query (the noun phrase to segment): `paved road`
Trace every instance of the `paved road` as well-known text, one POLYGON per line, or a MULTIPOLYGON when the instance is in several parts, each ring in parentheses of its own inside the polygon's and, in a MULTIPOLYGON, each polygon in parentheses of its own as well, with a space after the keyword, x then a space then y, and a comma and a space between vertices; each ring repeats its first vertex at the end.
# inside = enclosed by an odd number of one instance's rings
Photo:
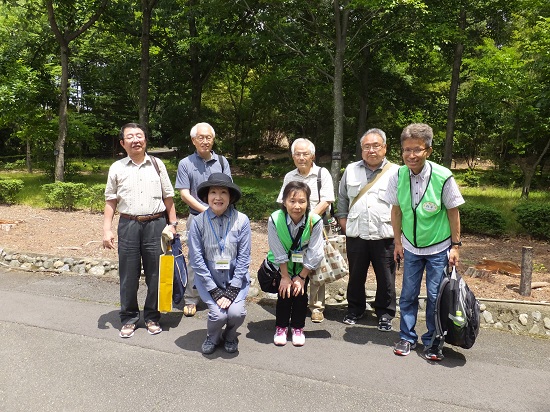
POLYGON ((232 411, 431 411, 550 411, 550 341, 483 329, 474 349, 467 350, 444 348, 445 360, 440 363, 429 363, 414 353, 405 358, 394 356, 390 347, 397 338, 397 332, 383 333, 376 330, 374 317, 352 327, 342 324, 343 308, 330 307, 327 311, 327 320, 321 324, 306 323, 306 346, 297 349, 290 344, 279 349, 273 345, 274 309, 272 301, 263 301, 249 305, 245 325, 241 328, 240 352, 230 355, 222 349, 207 357, 200 354, 200 346, 205 336, 206 310, 199 311, 195 318, 182 318, 180 311, 166 315, 162 318, 163 333, 152 337, 141 327, 131 339, 123 340, 118 337, 118 284, 112 280, 87 277, 34 274, 0 269, 0 353, 2 361, 0 376, 0 411, 204 411, 209 410, 232 411))

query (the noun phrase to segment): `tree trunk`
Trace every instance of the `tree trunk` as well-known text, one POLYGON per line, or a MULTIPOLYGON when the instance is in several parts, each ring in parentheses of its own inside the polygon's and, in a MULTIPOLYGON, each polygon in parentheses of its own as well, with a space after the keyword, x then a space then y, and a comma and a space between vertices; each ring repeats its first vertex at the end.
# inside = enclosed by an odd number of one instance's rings
POLYGON ((334 76, 333 90, 334 98, 334 133, 331 172, 335 191, 337 191, 340 175, 341 161, 343 142, 344 106, 343 91, 344 56, 346 45, 347 26, 349 15, 349 10, 345 8, 340 10, 340 1, 334 1, 334 10, 336 34, 335 39, 334 76))
POLYGON ((141 0, 142 14, 141 50, 140 77, 139 104, 139 122, 149 133, 148 91, 149 91, 150 64, 150 35, 152 11, 158 1, 154 0, 141 0))
POLYGON ((64 166, 65 162, 64 153, 65 142, 67 137, 68 127, 68 105, 69 69, 68 65, 69 57, 69 49, 68 42, 60 45, 61 63, 61 75, 59 113, 59 131, 58 138, 55 144, 55 182, 64 182, 64 166))
POLYGON ((462 38, 466 27, 466 13, 464 9, 461 9, 459 17, 459 38, 455 46, 454 53, 454 57, 452 69, 452 74, 449 98, 448 116, 447 119, 445 144, 442 164, 450 169, 452 161, 453 143, 455 124, 457 113, 457 98, 460 81, 460 71, 464 46, 462 38))
POLYGON ((26 162, 27 172, 29 173, 33 173, 32 165, 31 152, 31 144, 30 137, 27 137, 26 140, 26 162))
POLYGON ((361 146, 359 140, 366 131, 367 130, 368 108, 368 86, 369 82, 368 75, 368 70, 370 59, 370 47, 365 47, 362 52, 363 57, 363 61, 360 72, 359 108, 357 130, 357 137, 355 153, 357 158, 361 159, 361 146))
POLYGON ((522 191, 520 198, 524 199, 528 199, 529 194, 530 190, 530 186, 534 175, 535 175, 536 169, 543 159, 550 148, 550 138, 549 138, 544 148, 536 160, 532 158, 528 158, 518 162, 524 174, 524 181, 522 191))
MULTIPOLYGON (((199 54, 199 46, 196 41, 198 34, 196 24, 196 19, 193 10, 189 17, 189 32, 191 40, 189 53, 191 77, 191 113, 193 122, 199 122, 201 113, 202 87, 199 54)), ((192 11, 196 4, 196 0, 190 0, 188 3, 192 11)))

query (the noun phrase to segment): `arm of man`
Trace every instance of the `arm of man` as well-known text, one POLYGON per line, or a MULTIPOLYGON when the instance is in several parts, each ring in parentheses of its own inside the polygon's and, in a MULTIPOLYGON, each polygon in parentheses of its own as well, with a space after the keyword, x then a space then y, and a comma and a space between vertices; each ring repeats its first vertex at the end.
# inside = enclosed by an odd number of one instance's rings
MULTIPOLYGON (((177 218, 175 206, 173 197, 168 197, 163 199, 166 209, 168 218, 168 222, 166 223, 170 223, 177 222, 177 218)), ((170 226, 170 230, 175 234, 176 233, 176 229, 174 226, 170 226)))
POLYGON ((104 211, 103 232, 103 247, 107 249, 114 249, 114 235, 112 229, 112 222, 115 212, 117 204, 116 198, 110 200, 106 200, 104 211))
POLYGON ((313 212, 321 216, 328 208, 332 202, 322 201, 317 204, 318 205, 314 208, 313 212))
POLYGON ((404 259, 404 250, 402 242, 402 212, 400 206, 396 205, 392 205, 391 214, 391 221, 392 227, 394 234, 394 242, 395 246, 394 251, 394 259, 396 262, 400 259, 404 259))
POLYGON ((347 217, 349 209, 349 199, 347 193, 347 188, 346 184, 347 180, 347 168, 346 168, 339 184, 338 199, 337 207, 338 211, 337 215, 338 221, 344 235, 346 234, 347 217))
MULTIPOLYGON (((458 207, 447 210, 447 214, 451 230, 451 238, 452 242, 459 242, 461 233, 460 232, 460 216, 459 212, 458 207)), ((449 258, 449 266, 457 266, 459 259, 459 246, 452 246, 450 251, 449 258)))
POLYGON ((182 201, 200 213, 206 210, 208 207, 204 205, 195 199, 191 194, 189 189, 180 189, 180 194, 182 201))
POLYGON ((320 168, 319 171, 321 179, 321 183, 319 193, 319 202, 314 209, 313 212, 321 216, 326 212, 328 212, 331 203, 335 201, 334 191, 334 187, 331 174, 328 170, 324 168, 320 168))

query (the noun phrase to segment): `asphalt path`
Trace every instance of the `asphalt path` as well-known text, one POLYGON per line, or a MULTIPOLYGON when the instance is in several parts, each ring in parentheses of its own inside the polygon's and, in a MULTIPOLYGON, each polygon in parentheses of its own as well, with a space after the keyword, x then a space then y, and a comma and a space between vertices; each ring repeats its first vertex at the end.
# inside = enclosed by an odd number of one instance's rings
POLYGON ((374 316, 362 319, 358 325, 350 326, 341 323, 345 308, 329 307, 326 311, 326 320, 320 324, 306 323, 306 346, 297 349, 290 343, 283 347, 275 347, 272 342, 274 327, 274 302, 268 299, 250 303, 245 323, 240 330, 239 352, 229 355, 221 348, 209 356, 202 355, 200 348, 206 334, 207 311, 202 307, 194 318, 184 318, 179 310, 162 316, 161 322, 164 332, 155 336, 149 336, 142 324, 131 339, 118 338, 118 283, 113 279, 33 273, 0 269, 0 352, 2 363, 0 378, 0 411, 214 411, 431 411, 550 411, 550 343, 548 339, 517 335, 507 332, 483 329, 474 347, 470 351, 446 346, 442 363, 428 362, 421 357, 421 346, 408 357, 394 356, 392 344, 398 340, 398 332, 378 332, 374 316))

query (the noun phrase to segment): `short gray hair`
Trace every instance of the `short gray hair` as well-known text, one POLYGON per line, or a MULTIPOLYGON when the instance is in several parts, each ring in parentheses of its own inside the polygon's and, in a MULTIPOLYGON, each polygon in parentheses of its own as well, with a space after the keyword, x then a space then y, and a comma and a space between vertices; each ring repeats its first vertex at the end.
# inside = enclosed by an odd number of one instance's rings
POLYGON ((315 153, 315 147, 313 143, 309 140, 304 138, 298 138, 292 143, 291 148, 291 154, 294 155, 295 147, 298 144, 303 143, 307 144, 311 155, 314 155, 315 153))
POLYGON ((414 123, 410 124, 403 129, 400 140, 402 145, 406 139, 419 139, 423 140, 427 148, 432 146, 433 140, 433 129, 429 125, 422 123, 414 123))
POLYGON ((383 144, 386 144, 386 135, 384 131, 380 129, 376 128, 371 128, 364 133, 360 139, 360 141, 361 145, 363 141, 366 136, 370 134, 374 134, 378 135, 382 138, 383 142, 383 144))
POLYGON ((197 131, 198 127, 203 126, 210 128, 211 132, 213 138, 215 138, 215 131, 213 127, 208 123, 204 122, 200 122, 193 126, 190 132, 191 139, 192 138, 193 138, 197 135, 197 131))

